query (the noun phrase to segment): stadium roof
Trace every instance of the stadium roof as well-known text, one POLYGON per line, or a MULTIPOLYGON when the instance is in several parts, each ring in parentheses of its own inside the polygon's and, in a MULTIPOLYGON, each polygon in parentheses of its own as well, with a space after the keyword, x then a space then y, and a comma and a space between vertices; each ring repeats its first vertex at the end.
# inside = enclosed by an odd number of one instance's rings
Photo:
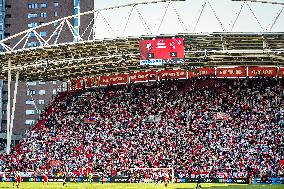
MULTIPOLYGON (((192 66, 228 66, 247 65, 252 66, 257 65, 284 66, 284 32, 227 32, 205 33, 183 33, 171 35, 148 35, 136 37, 116 37, 108 39, 95 39, 95 13, 99 14, 102 10, 95 10, 80 14, 81 17, 88 16, 90 23, 84 28, 80 28, 80 35, 76 33, 70 22, 75 16, 75 15, 57 20, 22 32, 1 41, 0 44, 5 50, 0 56, 0 79, 7 80, 8 62, 11 61, 12 78, 15 78, 15 70, 20 70, 20 80, 40 80, 44 81, 49 80, 67 80, 73 78, 84 77, 114 73, 166 68, 171 69, 177 67, 188 69, 192 66), (185 63, 177 65, 166 65, 158 67, 139 65, 140 54, 139 49, 139 40, 146 39, 161 38, 183 37, 185 41, 185 63), (54 26, 54 23, 60 23, 54 29, 53 33, 45 38, 39 35, 39 30, 43 28, 54 26), (70 34, 79 38, 78 42, 70 41, 59 42, 60 35, 68 35, 68 28, 70 34), (30 39, 31 33, 34 33, 37 39, 42 45, 37 47, 27 47, 27 43, 30 39), (13 46, 9 45, 10 42, 15 44, 13 46), (61 34, 62 29, 65 33, 61 34)), ((117 9, 128 6, 135 8, 142 3, 119 6, 106 9, 117 9)), ((144 3, 144 4, 162 2, 167 2, 174 7, 174 2, 162 0, 144 3)), ((143 18, 140 20, 147 30, 149 27, 143 18)), ((180 24, 185 27, 183 22, 179 14, 177 16, 180 24)), ((107 30, 113 30, 110 26, 107 30)), ((163 18, 160 24, 162 26, 163 18)))

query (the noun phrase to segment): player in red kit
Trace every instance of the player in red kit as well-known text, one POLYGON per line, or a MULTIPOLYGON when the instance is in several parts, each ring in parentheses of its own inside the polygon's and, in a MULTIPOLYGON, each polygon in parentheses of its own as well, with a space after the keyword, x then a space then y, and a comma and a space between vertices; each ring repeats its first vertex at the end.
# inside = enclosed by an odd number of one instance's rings
MULTIPOLYGON (((14 180, 15 178, 14 183, 16 183, 17 188, 19 188, 20 187, 21 179, 20 173, 16 173, 15 176, 14 180)), ((13 183, 13 187, 14 189, 14 185, 13 183)))
POLYGON ((43 186, 46 182, 46 185, 48 185, 48 178, 47 174, 44 174, 43 179, 43 186))
POLYGON ((145 183, 149 183, 150 181, 150 174, 148 173, 146 173, 145 179, 145 183))
POLYGON ((164 177, 165 187, 167 187, 169 182, 169 178, 168 174, 165 174, 164 177))

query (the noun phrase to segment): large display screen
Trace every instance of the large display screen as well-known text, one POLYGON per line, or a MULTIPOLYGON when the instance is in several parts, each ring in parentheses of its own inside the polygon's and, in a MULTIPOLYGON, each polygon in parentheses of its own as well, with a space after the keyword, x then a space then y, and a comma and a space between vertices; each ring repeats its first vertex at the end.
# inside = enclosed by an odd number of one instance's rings
POLYGON ((162 39, 146 40, 140 40, 139 42, 140 56, 140 65, 153 65, 172 64, 179 64, 184 62, 184 42, 183 38, 176 38, 164 39, 160 38, 162 39))

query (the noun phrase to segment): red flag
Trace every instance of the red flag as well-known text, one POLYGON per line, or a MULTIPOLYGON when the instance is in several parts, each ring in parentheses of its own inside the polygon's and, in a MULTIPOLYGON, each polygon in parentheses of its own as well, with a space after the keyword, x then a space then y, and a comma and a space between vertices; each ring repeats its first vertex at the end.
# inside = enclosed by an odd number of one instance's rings
POLYGON ((227 121, 229 119, 229 115, 227 113, 219 112, 215 114, 214 117, 215 121, 218 120, 223 120, 227 121))
POLYGON ((89 118, 84 118, 84 123, 94 123, 98 120, 94 117, 87 117, 89 118))
POLYGON ((280 166, 284 171, 284 159, 283 159, 281 160, 280 161, 280 166))

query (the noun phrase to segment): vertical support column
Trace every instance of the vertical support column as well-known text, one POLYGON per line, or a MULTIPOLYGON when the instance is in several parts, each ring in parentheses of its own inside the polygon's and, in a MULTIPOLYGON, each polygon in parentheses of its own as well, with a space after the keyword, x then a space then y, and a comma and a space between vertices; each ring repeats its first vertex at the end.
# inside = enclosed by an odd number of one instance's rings
POLYGON ((80 0, 74 0, 74 16, 75 14, 74 21, 74 42, 78 42, 79 41, 80 31, 80 0))
MULTIPOLYGON (((19 75, 19 71, 17 71, 16 76, 16 78, 14 90, 13 102, 11 115, 10 126, 10 139, 12 139, 12 134, 14 123, 15 112, 16 100, 18 87, 19 75)), ((14 143, 15 145, 15 142, 14 143)))
POLYGON ((95 41, 95 26, 97 18, 99 14, 99 12, 97 12, 97 16, 96 17, 95 6, 95 1, 97 0, 94 0, 94 2, 93 7, 94 5, 93 9, 94 13, 93 18, 94 19, 93 30, 92 29, 93 33, 93 41, 95 41))
POLYGON ((94 10, 93 15, 93 23, 92 32, 93 42, 95 39, 95 24, 96 20, 95 17, 96 19, 95 12, 95 0, 93 2, 93 12, 94 10))
POLYGON ((11 97, 10 99, 11 95, 11 61, 9 58, 8 63, 8 95, 7 112, 7 140, 6 153, 9 154, 10 154, 10 150, 11 140, 10 135, 11 137, 10 132, 10 126, 11 110, 11 97))
POLYGON ((3 81, 0 80, 0 130, 2 127, 2 121, 3 115, 1 114, 2 110, 2 104, 3 106, 2 102, 2 98, 3 94, 2 96, 3 85, 3 81))

